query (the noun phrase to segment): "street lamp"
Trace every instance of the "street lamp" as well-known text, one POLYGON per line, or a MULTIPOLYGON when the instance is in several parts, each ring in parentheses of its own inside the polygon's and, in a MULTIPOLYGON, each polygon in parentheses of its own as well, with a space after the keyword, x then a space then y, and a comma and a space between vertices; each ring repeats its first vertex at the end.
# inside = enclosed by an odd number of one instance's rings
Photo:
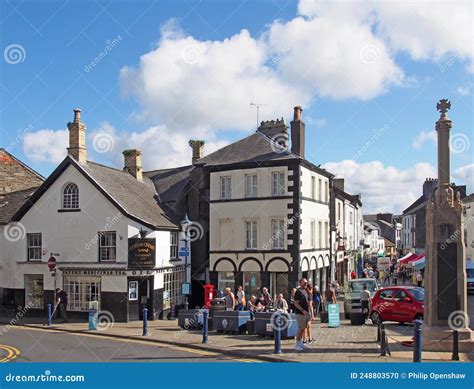
POLYGON ((185 296, 185 309, 187 310, 189 306, 188 299, 189 292, 190 288, 188 280, 188 258, 189 254, 188 247, 188 242, 190 242, 187 229, 192 223, 189 219, 186 212, 183 220, 180 223, 185 236, 182 240, 185 244, 185 250, 184 254, 185 260, 185 288, 187 288, 183 291, 185 296))

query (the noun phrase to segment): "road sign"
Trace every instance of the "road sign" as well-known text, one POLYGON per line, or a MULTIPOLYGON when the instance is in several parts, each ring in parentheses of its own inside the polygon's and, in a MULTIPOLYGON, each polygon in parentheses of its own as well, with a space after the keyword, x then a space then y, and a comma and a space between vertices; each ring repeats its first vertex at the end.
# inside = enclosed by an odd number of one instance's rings
POLYGON ((48 261, 48 263, 47 263, 50 270, 53 271, 56 267, 56 258, 53 256, 51 256, 48 261))

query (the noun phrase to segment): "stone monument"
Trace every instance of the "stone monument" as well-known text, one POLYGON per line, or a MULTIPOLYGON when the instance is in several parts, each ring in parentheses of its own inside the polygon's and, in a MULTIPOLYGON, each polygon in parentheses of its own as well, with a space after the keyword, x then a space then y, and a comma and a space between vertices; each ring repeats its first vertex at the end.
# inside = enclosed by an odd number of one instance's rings
POLYGON ((454 329, 458 330, 460 343, 460 351, 472 351, 472 333, 469 328, 469 317, 467 313, 467 295, 464 236, 463 205, 460 199, 460 193, 455 193, 450 182, 450 144, 449 139, 452 122, 447 115, 447 111, 451 108, 451 104, 448 100, 444 99, 437 104, 437 109, 440 113, 440 117, 436 123, 436 127, 438 143, 438 186, 433 197, 428 201, 426 219, 426 244, 425 297, 423 335, 423 350, 448 351, 452 350, 452 333, 454 329))

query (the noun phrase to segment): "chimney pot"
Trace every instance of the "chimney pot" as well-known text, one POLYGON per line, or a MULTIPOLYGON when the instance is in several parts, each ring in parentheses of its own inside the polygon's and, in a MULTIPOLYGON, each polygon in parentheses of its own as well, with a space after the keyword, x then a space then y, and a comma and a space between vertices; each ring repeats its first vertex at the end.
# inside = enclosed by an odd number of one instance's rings
POLYGON ((75 160, 81 164, 85 164, 87 161, 86 138, 86 128, 85 124, 81 122, 80 118, 81 110, 77 108, 73 110, 74 112, 74 121, 67 124, 69 132, 69 140, 68 155, 75 159, 75 160))
POLYGON ((74 121, 75 123, 79 123, 81 120, 81 109, 77 108, 75 109, 74 110, 74 121))
POLYGON ((301 120, 302 112, 303 110, 301 106, 295 106, 294 109, 294 116, 293 120, 296 121, 297 121, 301 120))
POLYGON ((204 149, 205 141, 201 140, 191 140, 190 139, 189 144, 192 149, 192 163, 193 165, 197 163, 204 155, 204 149))
POLYGON ((142 151, 135 149, 132 149, 123 151, 124 159, 124 166, 123 171, 127 172, 133 176, 139 181, 143 181, 142 156, 142 151))

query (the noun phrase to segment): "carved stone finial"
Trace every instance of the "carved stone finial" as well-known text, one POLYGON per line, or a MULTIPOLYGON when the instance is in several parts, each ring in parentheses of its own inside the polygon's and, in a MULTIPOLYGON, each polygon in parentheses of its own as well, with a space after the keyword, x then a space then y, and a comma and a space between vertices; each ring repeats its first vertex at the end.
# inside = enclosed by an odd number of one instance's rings
POLYGON ((446 115, 446 112, 451 108, 451 104, 449 100, 447 99, 441 99, 437 104, 436 109, 440 112, 442 116, 446 115))

